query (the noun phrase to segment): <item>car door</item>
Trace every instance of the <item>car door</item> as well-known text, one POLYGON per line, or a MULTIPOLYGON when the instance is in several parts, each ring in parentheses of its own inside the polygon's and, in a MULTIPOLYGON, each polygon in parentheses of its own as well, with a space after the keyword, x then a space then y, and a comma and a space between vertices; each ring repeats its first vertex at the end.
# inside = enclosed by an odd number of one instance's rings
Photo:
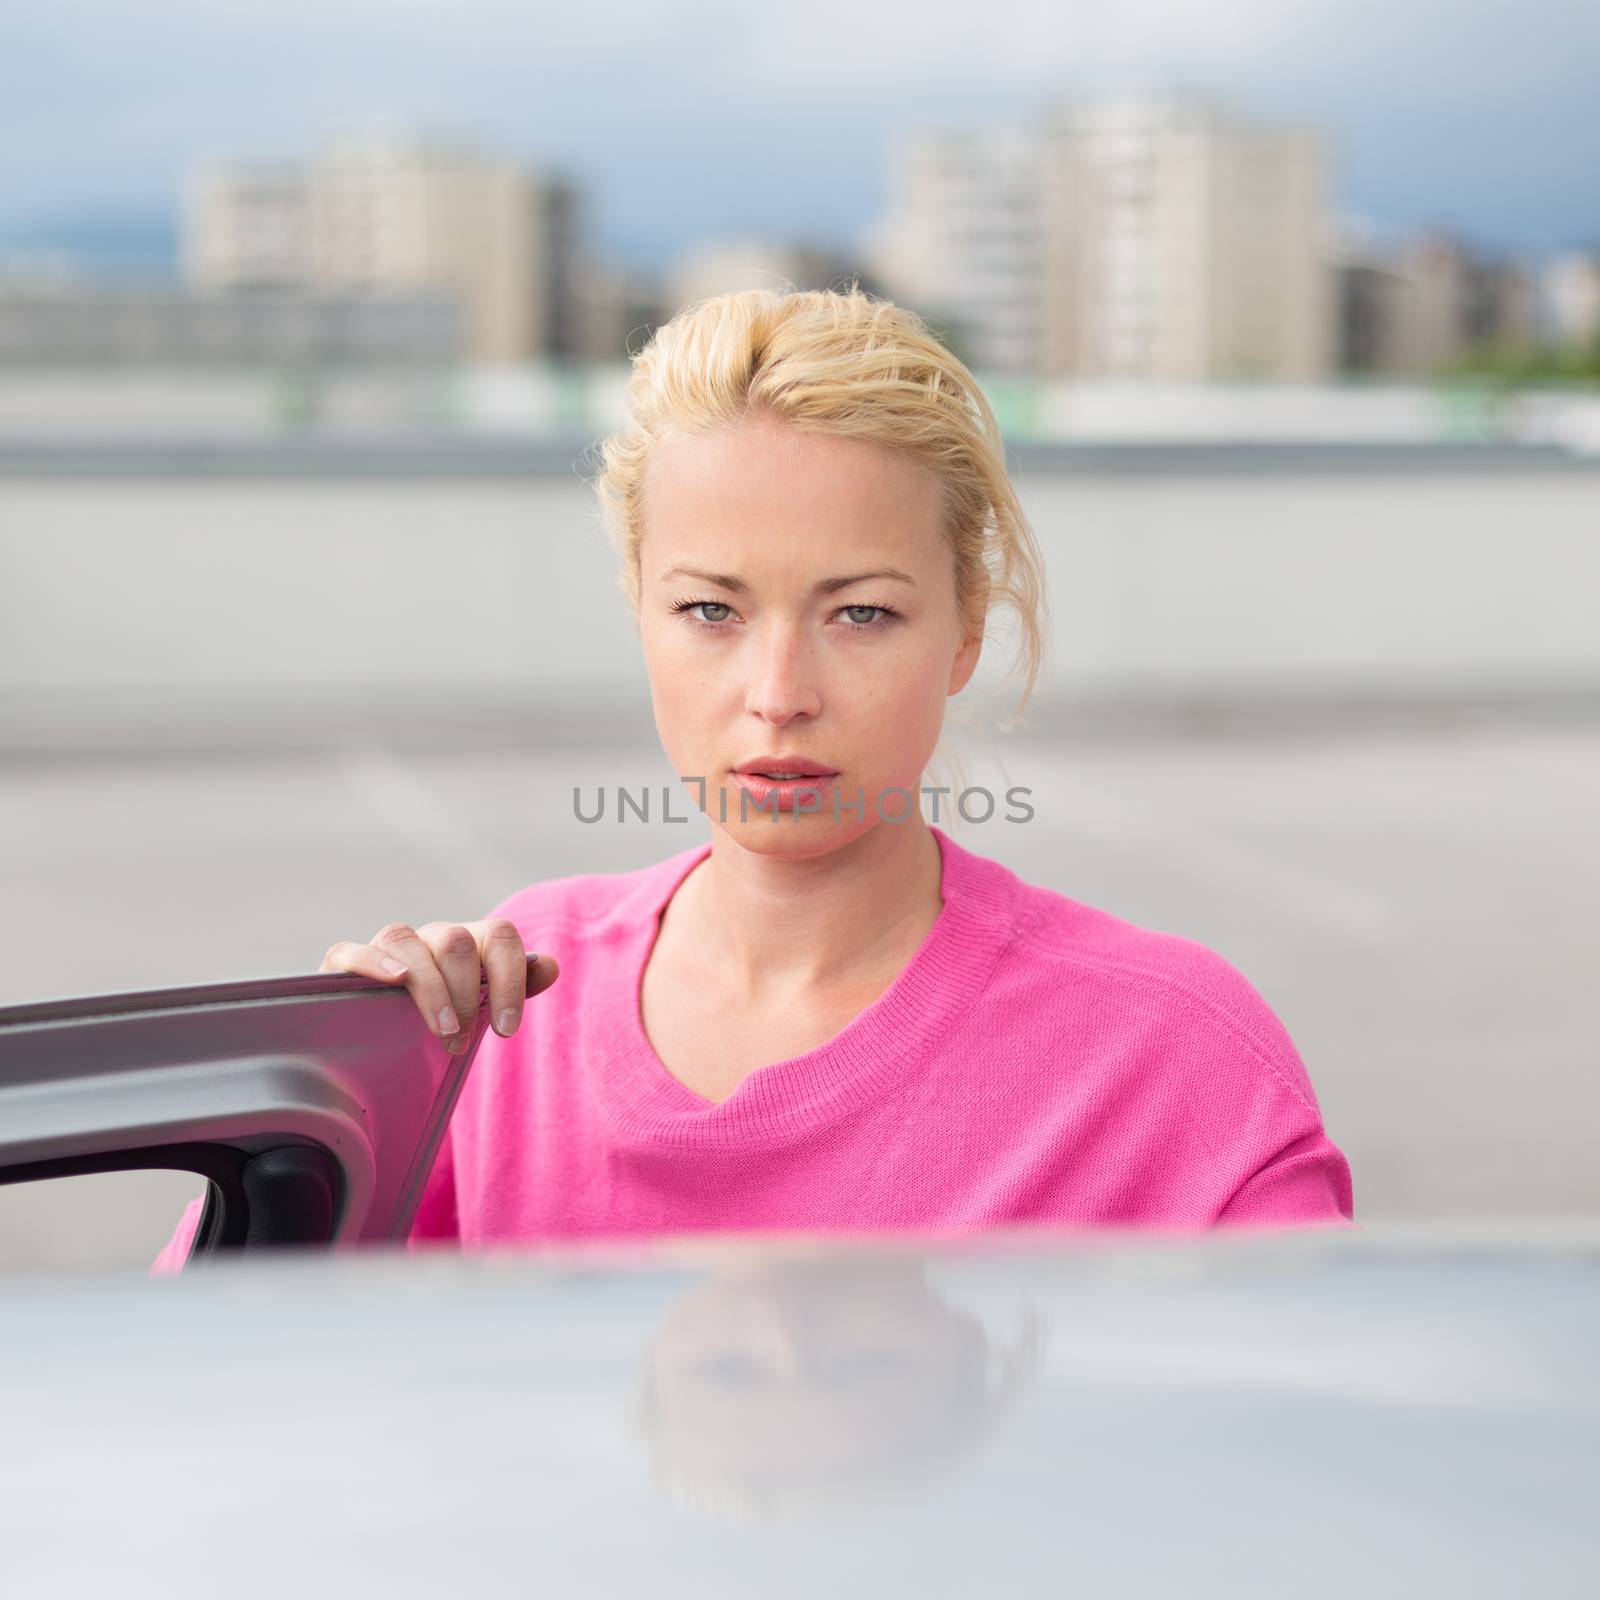
POLYGON ((0 1008, 0 1184, 148 1168, 189 1170, 207 1179, 207 1198, 191 1255, 292 1244, 340 1248, 406 1237, 450 1116, 484 1033, 485 987, 468 1051, 452 1056, 424 1023, 406 990, 355 974, 321 973, 45 1001, 0 1008))

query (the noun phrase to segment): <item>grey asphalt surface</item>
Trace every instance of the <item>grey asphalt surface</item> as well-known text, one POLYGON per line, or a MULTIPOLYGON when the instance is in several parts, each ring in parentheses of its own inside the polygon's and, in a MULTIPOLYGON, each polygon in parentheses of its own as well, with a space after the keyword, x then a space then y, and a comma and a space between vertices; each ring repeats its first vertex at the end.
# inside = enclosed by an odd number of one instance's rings
MULTIPOLYGON (((1291 734, 1034 739, 1004 746, 1004 770, 974 746, 964 755, 968 783, 1032 788, 1035 819, 959 827, 953 836, 1029 878, 1134 921, 1199 939, 1232 960, 1283 1018, 1313 1076, 1329 1131, 1350 1156, 1361 1220, 1600 1214, 1600 1050, 1593 1023, 1600 962, 1600 726, 1484 722, 1291 734)), ((705 824, 578 823, 572 787, 670 785, 674 777, 653 745, 539 751, 515 742, 428 750, 361 738, 318 750, 129 758, 90 754, 9 761, 0 782, 0 877, 7 889, 0 939, 0 1003, 194 981, 313 971, 334 938, 367 936, 388 920, 468 919, 534 878, 640 866, 702 838, 705 824)), ((0 1189, 0 1268, 143 1262, 157 1250, 197 1181, 188 1174, 146 1174, 0 1189)))

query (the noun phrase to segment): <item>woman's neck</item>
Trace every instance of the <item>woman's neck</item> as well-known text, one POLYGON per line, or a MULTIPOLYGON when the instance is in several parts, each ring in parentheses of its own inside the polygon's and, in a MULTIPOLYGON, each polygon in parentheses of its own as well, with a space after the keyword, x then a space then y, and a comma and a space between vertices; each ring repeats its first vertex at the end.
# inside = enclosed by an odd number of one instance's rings
POLYGON ((798 993, 871 984, 886 971, 899 971, 940 914, 942 865, 938 842, 920 813, 900 823, 881 823, 846 845, 811 858, 790 858, 749 849, 714 829, 711 852, 685 879, 665 908, 658 942, 704 968, 714 961, 718 990, 751 1004, 798 993))

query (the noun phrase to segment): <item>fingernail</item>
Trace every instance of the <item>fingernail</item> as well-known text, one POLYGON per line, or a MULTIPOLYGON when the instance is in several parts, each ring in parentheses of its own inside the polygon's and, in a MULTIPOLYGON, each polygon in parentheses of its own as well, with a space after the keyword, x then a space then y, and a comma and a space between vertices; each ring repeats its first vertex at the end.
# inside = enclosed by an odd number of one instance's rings
POLYGON ((500 1013, 497 1029, 503 1036, 509 1036, 517 1026, 518 1014, 514 1009, 508 1008, 500 1013))
POLYGON ((461 1053, 466 1050, 468 1043, 466 1036, 462 1034, 457 1034, 444 1041, 447 1049, 451 1053, 461 1053))
POLYGON ((408 968, 404 965, 387 958, 382 958, 381 964, 385 971, 395 976, 403 976, 408 972, 408 968))
POLYGON ((456 1033, 459 1028, 459 1020, 453 1008, 447 1004, 438 1014, 438 1025, 442 1035, 448 1035, 456 1033))

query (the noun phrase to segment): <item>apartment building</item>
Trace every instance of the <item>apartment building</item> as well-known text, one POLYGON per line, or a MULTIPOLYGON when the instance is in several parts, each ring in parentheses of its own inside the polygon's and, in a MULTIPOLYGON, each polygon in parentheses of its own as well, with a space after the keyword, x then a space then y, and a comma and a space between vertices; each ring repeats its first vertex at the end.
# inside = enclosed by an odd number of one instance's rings
POLYGON ((218 163, 192 175, 184 197, 182 237, 184 276, 193 287, 232 291, 279 289, 383 295, 430 291, 451 295, 462 305, 462 359, 484 363, 508 363, 579 355, 584 323, 579 286, 579 199, 571 184, 486 155, 467 143, 420 136, 361 136, 331 141, 303 165, 218 163))
POLYGON ((1200 96, 1141 91, 1058 105, 1026 124, 910 135, 902 141, 891 170, 889 215, 874 237, 874 260, 894 293, 965 330, 973 359, 990 370, 1021 375, 1200 381, 1238 377, 1312 381, 1326 375, 1333 362, 1333 286, 1326 250, 1326 159, 1320 138, 1312 130, 1255 124, 1200 96))
POLYGON ((1046 256, 1043 232, 1046 189, 1045 146, 1035 127, 1000 125, 967 129, 902 133, 890 146, 890 212, 868 239, 870 268, 887 291, 933 319, 954 349, 975 368, 994 373, 1029 374, 1043 371, 1046 256))

